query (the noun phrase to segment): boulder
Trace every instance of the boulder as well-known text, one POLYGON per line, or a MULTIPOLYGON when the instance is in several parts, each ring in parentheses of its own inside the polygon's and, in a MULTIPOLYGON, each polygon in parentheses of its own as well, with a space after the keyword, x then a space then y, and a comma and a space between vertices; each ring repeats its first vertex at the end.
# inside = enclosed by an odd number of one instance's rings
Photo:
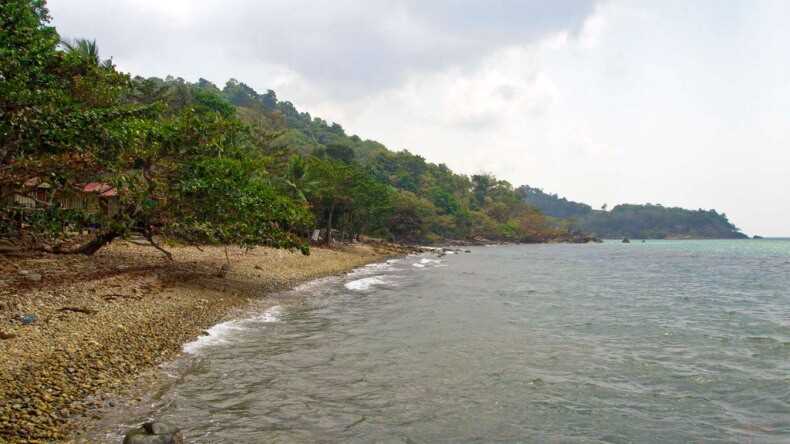
POLYGON ((150 434, 157 435, 173 435, 179 433, 180 429, 173 425, 165 422, 149 422, 142 425, 142 427, 150 434))
POLYGON ((179 429, 175 426, 164 422, 154 421, 143 424, 141 427, 128 431, 124 438, 123 444, 184 444, 184 439, 179 429))

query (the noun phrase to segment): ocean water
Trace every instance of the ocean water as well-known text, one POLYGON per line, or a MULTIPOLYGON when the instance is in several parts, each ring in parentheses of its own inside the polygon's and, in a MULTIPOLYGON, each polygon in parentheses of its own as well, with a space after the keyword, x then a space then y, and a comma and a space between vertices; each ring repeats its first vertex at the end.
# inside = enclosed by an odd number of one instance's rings
POLYGON ((209 335, 185 346, 185 356, 165 368, 170 376, 141 409, 116 412, 115 426, 101 432, 102 439, 116 441, 123 428, 150 418, 164 419, 182 427, 190 443, 320 442, 451 443, 482 442, 621 443, 790 443, 790 240, 739 240, 735 241, 657 241, 587 245, 533 245, 472 248, 471 254, 413 256, 364 267, 342 277, 323 279, 277 296, 275 305, 250 314, 248 318, 214 326, 209 335))

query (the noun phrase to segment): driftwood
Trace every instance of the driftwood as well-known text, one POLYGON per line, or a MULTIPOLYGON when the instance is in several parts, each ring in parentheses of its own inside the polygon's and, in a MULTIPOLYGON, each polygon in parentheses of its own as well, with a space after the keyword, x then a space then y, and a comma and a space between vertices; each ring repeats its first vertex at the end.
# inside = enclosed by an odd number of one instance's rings
POLYGON ((91 309, 79 307, 63 307, 58 310, 58 311, 63 312, 77 312, 85 314, 94 314, 98 311, 91 309))

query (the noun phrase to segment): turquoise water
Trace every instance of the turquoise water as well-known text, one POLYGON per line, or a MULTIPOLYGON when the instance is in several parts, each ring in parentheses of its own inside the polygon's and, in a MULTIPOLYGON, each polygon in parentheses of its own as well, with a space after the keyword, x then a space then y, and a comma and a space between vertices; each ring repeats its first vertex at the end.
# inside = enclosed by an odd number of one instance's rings
POLYGON ((471 254, 410 257, 361 269, 347 276, 322 280, 276 297, 277 306, 211 329, 212 335, 186 346, 187 355, 168 368, 173 376, 143 411, 119 412, 124 421, 108 435, 150 417, 163 418, 184 427, 190 442, 399 442, 715 443, 719 442, 790 443, 790 240, 740 240, 736 241, 658 241, 588 245, 535 245, 473 248, 471 254))

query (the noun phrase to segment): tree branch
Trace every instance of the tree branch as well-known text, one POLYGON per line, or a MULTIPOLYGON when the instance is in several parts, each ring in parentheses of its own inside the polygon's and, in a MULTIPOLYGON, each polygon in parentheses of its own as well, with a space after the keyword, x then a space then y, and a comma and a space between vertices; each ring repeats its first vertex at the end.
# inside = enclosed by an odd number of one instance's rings
POLYGON ((83 254, 88 256, 92 255, 104 246, 108 244, 121 235, 119 232, 113 231, 109 231, 97 235, 95 238, 88 242, 79 246, 70 248, 63 248, 62 245, 57 245, 53 247, 45 244, 42 244, 38 249, 45 252, 53 254, 83 254))
POLYGON ((167 257, 169 261, 174 261, 174 259, 172 255, 169 251, 166 250, 158 244, 157 244, 153 238, 153 235, 149 232, 145 232, 144 236, 149 242, 153 247, 161 252, 167 257))

